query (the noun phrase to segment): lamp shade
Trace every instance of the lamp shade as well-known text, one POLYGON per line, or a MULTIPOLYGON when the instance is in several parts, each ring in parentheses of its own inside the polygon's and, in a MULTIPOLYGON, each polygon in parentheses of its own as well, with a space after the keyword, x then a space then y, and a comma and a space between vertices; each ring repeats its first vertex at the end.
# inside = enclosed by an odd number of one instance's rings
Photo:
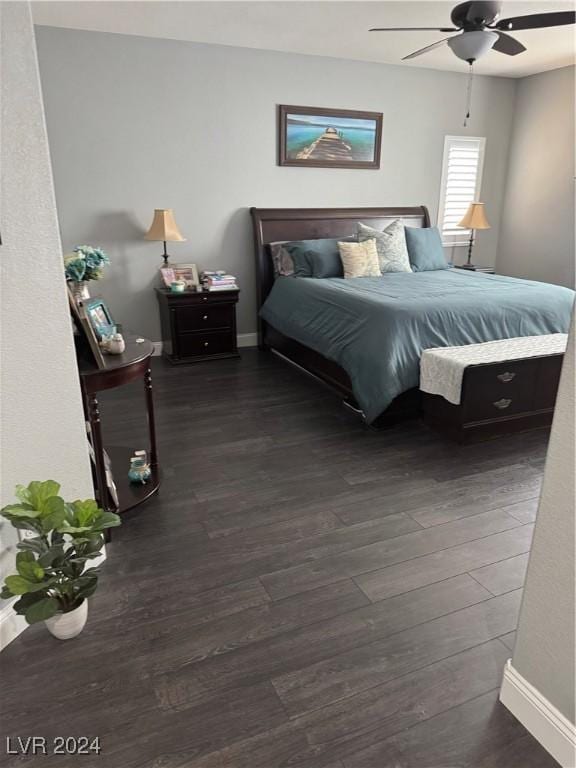
POLYGON ((463 228, 476 230, 477 229, 489 229, 490 225, 486 218, 483 203, 475 202, 477 203, 471 203, 466 213, 457 226, 463 228))
POLYGON ((145 240, 158 241, 178 242, 187 240, 181 234, 175 221, 172 209, 155 209, 153 221, 148 231, 145 236, 145 240))
POLYGON ((478 30, 476 31, 463 32, 448 39, 447 44, 458 58, 470 62, 477 60, 491 49, 499 39, 498 33, 490 30, 478 30))

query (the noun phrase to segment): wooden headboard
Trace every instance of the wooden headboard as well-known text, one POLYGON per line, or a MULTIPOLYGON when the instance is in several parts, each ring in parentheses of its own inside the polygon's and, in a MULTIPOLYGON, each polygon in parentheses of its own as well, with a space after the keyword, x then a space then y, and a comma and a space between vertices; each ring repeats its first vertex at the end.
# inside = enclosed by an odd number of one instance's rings
MULTIPOLYGON (((394 220, 399 218, 406 226, 419 227, 430 227, 429 213, 425 206, 410 207, 299 209, 271 209, 251 208, 254 231, 257 285, 257 309, 258 313, 272 287, 274 278, 271 258, 267 246, 270 242, 309 239, 344 237, 355 234, 357 221, 381 230, 394 220)), ((262 333, 262 324, 258 318, 258 328, 260 338, 262 333)))

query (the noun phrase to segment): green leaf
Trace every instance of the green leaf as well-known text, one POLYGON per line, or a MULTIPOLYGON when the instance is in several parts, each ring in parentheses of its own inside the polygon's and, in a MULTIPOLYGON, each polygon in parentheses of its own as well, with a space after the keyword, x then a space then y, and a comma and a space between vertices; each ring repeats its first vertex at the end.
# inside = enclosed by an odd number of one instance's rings
POLYGON ((24 504, 29 504, 29 493, 28 489, 24 486, 20 484, 17 484, 15 490, 15 494, 18 499, 24 504))
POLYGON ((16 613, 20 615, 25 614, 29 607, 34 603, 44 599, 45 595, 40 592, 35 592, 22 595, 19 600, 15 603, 13 607, 16 613))
POLYGON ((58 526, 57 530, 62 533, 72 534, 79 533, 84 533, 92 531, 92 526, 86 526, 83 527, 79 526, 74 526, 70 525, 66 520, 60 525, 58 526))
POLYGON ((52 547, 46 551, 39 557, 38 561, 39 565, 45 568, 53 567, 55 563, 63 558, 64 554, 63 548, 60 544, 56 546, 52 547))
POLYGON ((52 496, 45 501, 41 515, 42 530, 47 533, 53 529, 58 528, 66 518, 66 506, 64 500, 58 496, 52 496))
POLYGON ((40 512, 34 509, 30 505, 23 504, 19 505, 9 505, 4 507, 1 512, 3 516, 9 519, 12 517, 35 518, 40 516, 40 512))
POLYGON ((25 613, 25 618, 28 623, 31 624, 48 619, 55 615, 59 609, 58 601, 55 598, 47 597, 32 604, 25 613))
POLYGON ((95 521, 94 526, 94 530, 104 530, 105 528, 116 527, 121 525, 121 520, 120 516, 114 513, 110 512, 102 512, 95 521))
POLYGON ((29 551, 19 551, 16 557, 16 567, 19 574, 21 576, 29 581, 36 582, 41 581, 44 577, 44 570, 41 565, 39 565, 35 558, 33 553, 29 551))
POLYGON ((80 588, 77 593, 79 597, 87 598, 93 595, 96 590, 98 582, 97 576, 95 578, 87 582, 83 582, 80 588))
POLYGON ((13 594, 8 587, 4 585, 1 590, 0 593, 0 598, 7 600, 14 596, 13 594))
POLYGON ((46 503, 50 498, 58 495, 60 488, 59 484, 52 480, 48 480, 43 482, 39 481, 33 481, 29 484, 27 489, 28 497, 27 501, 37 510, 44 511, 46 503))
POLYGON ((73 524, 81 528, 90 525, 95 520, 98 515, 99 511, 98 505, 94 499, 88 499, 84 500, 77 500, 72 503, 72 508, 74 512, 74 519, 73 524))
POLYGON ((62 525, 65 520, 66 514, 63 503, 62 507, 42 517, 41 521, 43 530, 46 533, 52 530, 57 529, 62 525))
POLYGON ((5 582, 7 588, 11 591, 13 595, 21 595, 35 590, 36 584, 19 575, 13 575, 6 577, 5 582))
POLYGON ((20 595, 50 588, 54 584, 55 580, 52 578, 39 582, 33 582, 19 575, 11 575, 5 578, 5 586, 11 591, 13 595, 20 595))

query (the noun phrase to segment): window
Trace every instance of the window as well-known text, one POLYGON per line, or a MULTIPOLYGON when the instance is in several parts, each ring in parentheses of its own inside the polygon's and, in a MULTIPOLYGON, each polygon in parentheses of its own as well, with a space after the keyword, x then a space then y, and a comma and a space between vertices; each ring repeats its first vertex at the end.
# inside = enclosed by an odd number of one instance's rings
POLYGON ((457 225, 464 215, 470 203, 478 200, 480 194, 485 144, 485 138, 479 137, 445 136, 443 165, 438 217, 438 224, 444 246, 467 245, 471 231, 458 228, 457 225))

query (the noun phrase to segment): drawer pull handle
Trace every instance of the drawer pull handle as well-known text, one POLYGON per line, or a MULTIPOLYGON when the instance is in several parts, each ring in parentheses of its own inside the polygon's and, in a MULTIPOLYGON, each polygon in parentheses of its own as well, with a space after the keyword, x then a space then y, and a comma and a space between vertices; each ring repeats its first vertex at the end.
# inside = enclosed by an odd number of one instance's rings
POLYGON ((493 405, 497 408, 501 410, 508 408, 512 402, 512 399, 503 398, 499 400, 494 402, 493 405))
POLYGON ((204 342, 204 347, 208 347, 209 346, 209 342, 204 342))
POLYGON ((504 383, 508 383, 512 381, 515 377, 517 373, 511 372, 504 372, 504 373, 497 375, 497 379, 504 383))

